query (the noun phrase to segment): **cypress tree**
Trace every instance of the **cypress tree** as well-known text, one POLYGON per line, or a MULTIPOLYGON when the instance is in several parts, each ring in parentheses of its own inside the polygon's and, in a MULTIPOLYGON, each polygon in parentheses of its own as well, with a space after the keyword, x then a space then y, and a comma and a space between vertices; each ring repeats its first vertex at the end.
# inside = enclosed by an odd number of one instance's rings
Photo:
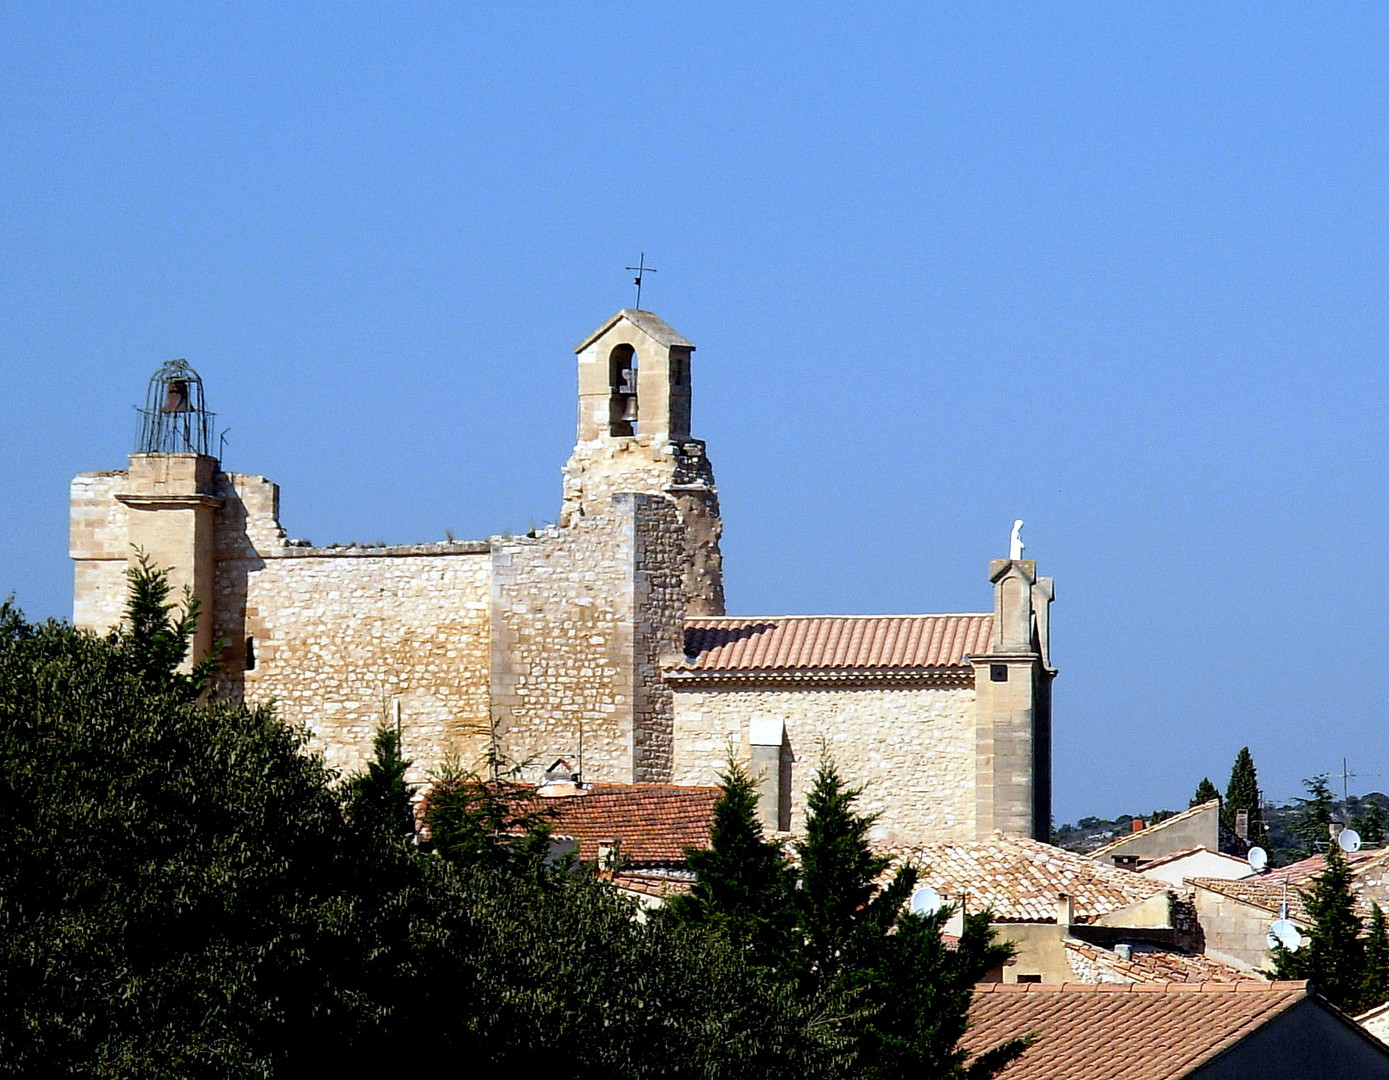
POLYGON ((687 850, 687 864, 697 877, 689 895, 673 897, 666 904, 667 916, 678 922, 718 929, 748 951, 754 962, 767 965, 781 963, 795 965, 799 960, 791 950, 795 913, 792 901, 794 876, 781 844, 766 838, 755 811, 759 797, 754 780, 742 766, 730 759, 720 778, 721 796, 715 806, 709 850, 687 850))
POLYGON ((1297 798, 1298 812, 1292 831, 1303 843, 1304 852, 1308 855, 1316 854, 1317 845, 1328 843, 1330 838, 1329 826, 1332 820, 1333 797, 1329 787, 1327 774, 1318 774, 1304 779, 1303 784, 1308 794, 1306 798, 1297 798))
POLYGON ((1362 803, 1363 808, 1361 814, 1352 819, 1352 826, 1360 835, 1363 844, 1368 847, 1381 847, 1385 845, 1386 837, 1385 815, 1379 803, 1373 799, 1367 798, 1362 803))
POLYGON ((1259 802, 1259 789, 1256 769, 1248 746, 1240 750, 1233 765, 1221 811, 1222 820, 1228 829, 1235 830, 1237 812, 1241 810, 1249 811, 1249 839, 1251 843, 1262 843, 1264 830, 1259 802))
POLYGON ((1293 954, 1279 946, 1273 950, 1275 970, 1283 978, 1311 979, 1318 993, 1340 1008, 1351 1011, 1356 1009, 1362 995, 1366 956, 1361 922, 1356 914, 1349 867, 1338 845, 1332 844, 1327 850, 1325 870, 1314 879, 1310 887, 1300 891, 1311 924, 1304 945, 1293 954))
POLYGON ((373 756, 364 772, 348 780, 348 813, 354 820, 384 829, 388 834, 399 837, 412 837, 415 830, 413 799, 417 789, 406 783, 406 773, 412 763, 401 756, 399 734, 389 725, 383 723, 376 731, 373 744, 373 756))
POLYGON ((1198 806, 1220 797, 1218 790, 1208 777, 1207 777, 1202 779, 1198 785, 1194 794, 1189 803, 1189 808, 1198 806))
POLYGON ((1389 933, 1384 914, 1378 903, 1374 903, 1369 923, 1366 929, 1364 948, 1364 966, 1362 979, 1361 996, 1356 1011, 1361 1011, 1376 1007, 1389 999, 1389 933))

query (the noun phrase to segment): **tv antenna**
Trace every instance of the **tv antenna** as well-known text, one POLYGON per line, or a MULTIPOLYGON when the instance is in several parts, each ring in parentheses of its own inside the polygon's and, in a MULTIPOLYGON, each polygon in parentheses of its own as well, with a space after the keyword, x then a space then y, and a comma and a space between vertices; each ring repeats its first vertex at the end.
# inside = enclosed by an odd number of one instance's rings
POLYGON ((644 275, 648 273, 659 272, 656 268, 646 267, 644 263, 644 252, 641 251, 638 266, 628 266, 624 269, 637 272, 634 281, 636 288, 636 295, 635 310, 641 310, 641 292, 644 275))
POLYGON ((1262 873, 1267 870, 1268 864, 1268 855, 1265 849, 1258 846, 1250 847, 1247 857, 1248 864, 1255 873, 1262 873))
POLYGON ((1349 828, 1345 828, 1338 835, 1337 842, 1341 849, 1348 854, 1358 852, 1362 843, 1362 838, 1356 830, 1349 828))

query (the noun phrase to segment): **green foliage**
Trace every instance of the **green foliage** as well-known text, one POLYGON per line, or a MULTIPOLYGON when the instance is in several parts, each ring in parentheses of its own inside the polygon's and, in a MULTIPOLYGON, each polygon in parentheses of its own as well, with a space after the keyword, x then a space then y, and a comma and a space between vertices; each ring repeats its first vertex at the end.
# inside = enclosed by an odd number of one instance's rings
POLYGON ((791 866, 779 846, 764 839, 756 820, 756 789, 746 773, 731 763, 725 772, 711 850, 689 855, 698 879, 690 900, 670 904, 662 921, 708 932, 730 928, 732 941, 784 989, 833 1018, 831 1029, 852 1055, 852 1066, 842 1074, 874 1080, 912 1076, 989 1078, 1025 1049, 1027 1040, 1012 1040, 967 1063, 957 1044, 964 1032, 970 993, 976 981, 1011 957, 1012 948, 994 941, 986 912, 969 917, 957 949, 946 948, 940 935, 949 909, 927 917, 911 913, 905 905, 917 878, 914 867, 901 867, 883 883, 891 861, 873 854, 867 840, 875 817, 857 812, 860 790, 846 785, 833 762, 826 759, 817 772, 808 796, 805 840, 797 845, 798 867, 791 866))
POLYGON ((1240 750, 1233 765, 1221 810, 1222 823, 1230 830, 1235 830, 1237 812, 1241 810, 1249 811, 1249 841, 1256 845, 1265 841, 1257 773, 1249 748, 1245 746, 1240 750))
POLYGON ((1319 774, 1305 779, 1303 783, 1308 794, 1306 798, 1298 798, 1296 802, 1298 807, 1297 815, 1293 828, 1294 835, 1300 840, 1307 855, 1313 855, 1320 846, 1329 844, 1330 836, 1329 828, 1333 815, 1333 797, 1329 787, 1327 774, 1319 774))
POLYGON ((180 611, 170 600, 171 591, 166 571, 154 567, 145 553, 136 549, 136 564, 126 569, 128 592, 124 626, 119 637, 129 660, 147 685, 159 687, 167 692, 182 691, 187 700, 194 700, 206 690, 218 666, 213 654, 199 659, 186 674, 177 671, 188 655, 200 615, 200 601, 185 587, 180 611))
POLYGON ((1362 809, 1360 814, 1352 818, 1351 825, 1359 834, 1364 846, 1375 848, 1384 846, 1386 842, 1386 825, 1385 814, 1379 803, 1373 799, 1367 799, 1362 802, 1362 809))
POLYGON ((443 763, 432 777, 434 785, 429 797, 424 817, 430 833, 429 849, 454 865, 534 874, 543 872, 549 849, 551 811, 537 803, 529 789, 514 782, 523 765, 504 766, 500 759, 489 757, 487 764, 489 779, 463 767, 456 758, 443 763))
POLYGON ((1357 1011, 1369 1010, 1389 1000, 1389 933, 1384 914, 1379 904, 1375 902, 1372 906, 1370 922, 1366 929, 1364 943, 1364 963, 1357 1011))
POLYGON ((748 1075, 804 1080, 845 1076, 852 1052, 835 1014, 757 966, 728 939, 657 920, 638 922, 633 905, 590 875, 499 872, 494 859, 438 859, 402 842, 397 814, 362 812, 364 787, 400 796, 398 746, 379 742, 377 779, 342 786, 305 747, 305 734, 278 723, 269 710, 200 701, 168 642, 182 639, 175 619, 162 631, 153 617, 105 639, 54 623, 32 627, 7 605, 0 606, 0 914, 0 1075, 122 1077, 358 1075, 398 1068, 404 1047, 415 1070, 471 1071, 480 1067, 591 1078, 733 1078, 748 1075), (138 651, 135 641, 154 642, 154 657, 138 651))
POLYGON ((1291 953, 1280 946, 1273 950, 1274 968, 1280 978, 1311 979, 1320 994, 1335 1005, 1352 1012, 1357 1010, 1363 990, 1366 954, 1361 921, 1355 913, 1350 869, 1338 845, 1332 844, 1327 849, 1325 870, 1315 878, 1309 888, 1300 890, 1311 924, 1306 941, 1297 952, 1291 953))
POLYGON ((401 756, 399 735, 390 724, 383 723, 376 731, 373 743, 373 756, 364 772, 349 779, 347 786, 347 810, 349 817, 370 829, 382 829, 386 834, 406 838, 413 837, 415 832, 413 801, 417 788, 407 784, 405 777, 411 763, 401 756))
POLYGON ((666 904, 670 917, 685 924, 718 929, 749 954, 755 962, 766 965, 795 962, 794 935, 794 876, 780 843, 765 838, 755 810, 758 799, 755 783, 746 770, 730 758, 719 781, 724 792, 715 807, 710 849, 687 852, 688 866, 697 876, 690 895, 673 897, 666 904))
POLYGON ((1199 783, 1194 794, 1189 803, 1189 808, 1198 806, 1220 797, 1218 790, 1209 778, 1205 777, 1199 783))

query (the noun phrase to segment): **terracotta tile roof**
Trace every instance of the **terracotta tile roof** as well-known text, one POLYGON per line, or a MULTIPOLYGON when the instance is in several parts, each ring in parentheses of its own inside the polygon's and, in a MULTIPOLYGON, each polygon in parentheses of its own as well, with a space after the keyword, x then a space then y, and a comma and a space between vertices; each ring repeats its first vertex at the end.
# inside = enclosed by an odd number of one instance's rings
POLYGON ((1166 883, 1090 860, 1078 854, 1033 840, 999 834, 979 841, 944 842, 891 850, 900 861, 912 861, 919 869, 920 882, 931 886, 952 902, 963 894, 970 912, 990 907, 996 922, 1055 922, 1057 895, 1063 892, 1072 896, 1077 922, 1092 922, 1096 918, 1168 891, 1166 883))
POLYGON ((714 806, 720 795, 719 788, 666 785, 594 785, 586 795, 533 800, 535 807, 552 813, 549 822, 553 834, 573 837, 579 841, 578 858, 583 862, 597 859, 597 842, 617 839, 623 865, 632 868, 661 865, 684 865, 684 847, 705 848, 710 842, 714 806))
POLYGON ((690 892, 693 882, 693 877, 674 877, 624 872, 620 872, 614 878, 612 883, 620 889, 664 900, 673 895, 682 895, 690 892))
POLYGON ((1145 943, 1131 943, 1131 960, 1125 960, 1113 951, 1069 937, 1063 943, 1070 968, 1078 981, 1089 983, 1191 983, 1248 981, 1253 978, 1247 973, 1200 954, 1185 953, 1145 943))
POLYGON ((1136 836, 1150 836, 1155 832, 1159 832, 1178 824, 1182 824, 1213 806, 1219 806, 1219 799, 1215 799, 1188 809, 1147 827, 1136 833, 1132 832, 1123 834, 1101 847, 1086 853, 1086 857, 1092 859, 1101 858, 1117 848, 1131 841, 1136 836))
MULTIPOLYGON (((1325 867, 1325 857, 1319 854, 1282 868, 1238 880, 1198 877, 1186 878, 1187 884, 1200 887, 1272 912, 1278 912, 1285 897, 1288 905, 1288 918, 1304 927, 1309 926, 1309 918, 1300 894, 1325 867)), ((1352 870, 1352 890, 1359 892, 1361 886, 1377 882, 1385 867, 1386 851, 1376 849, 1350 853, 1345 856, 1352 870)), ((1357 912, 1363 919, 1370 916, 1371 897, 1360 895, 1357 904, 1357 912)))
POLYGON ((934 672, 959 675, 971 671, 967 657, 989 650, 994 618, 989 614, 845 616, 787 616, 763 618, 704 618, 686 621, 684 662, 666 667, 668 676, 755 675, 826 675, 848 672, 882 675, 934 672))
POLYGON ((1306 982, 1243 982, 1213 983, 1073 984, 982 984, 975 989, 969 1011, 971 1025, 960 1045, 975 1054, 1014 1037, 1035 1031, 1038 1041, 998 1075, 1005 1080, 1179 1080, 1299 1003, 1310 999, 1306 982))

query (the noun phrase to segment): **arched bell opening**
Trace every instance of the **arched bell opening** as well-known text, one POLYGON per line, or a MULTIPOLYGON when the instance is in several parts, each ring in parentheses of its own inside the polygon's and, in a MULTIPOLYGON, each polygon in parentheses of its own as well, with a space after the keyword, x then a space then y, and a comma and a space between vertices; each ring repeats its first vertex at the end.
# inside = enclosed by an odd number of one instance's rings
POLYGON ((631 436, 635 434, 638 415, 637 382, 637 353, 631 344, 618 344, 611 352, 609 358, 609 435, 614 436, 631 436))

